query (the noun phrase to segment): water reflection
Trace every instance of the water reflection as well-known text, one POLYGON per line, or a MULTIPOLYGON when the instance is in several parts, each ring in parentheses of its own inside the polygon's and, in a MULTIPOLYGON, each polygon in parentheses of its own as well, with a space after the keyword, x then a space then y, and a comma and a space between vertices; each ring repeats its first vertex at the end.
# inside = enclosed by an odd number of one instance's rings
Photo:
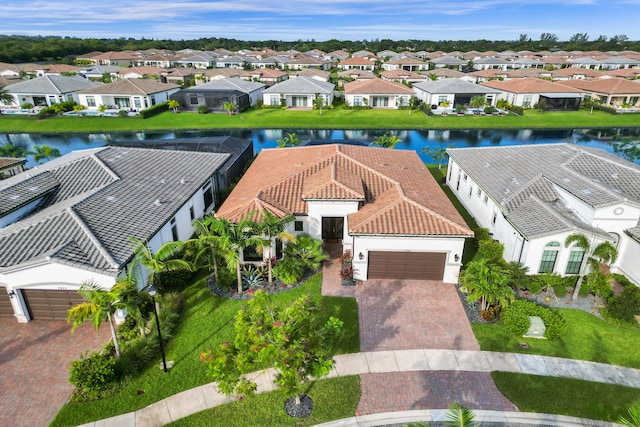
MULTIPOLYGON (((451 146, 458 148, 467 147, 553 143, 566 142, 603 149, 630 160, 640 163, 640 130, 611 128, 594 130, 586 129, 535 130, 527 129, 473 130, 436 130, 432 129, 414 130, 355 129, 336 130, 300 129, 292 129, 235 130, 118 133, 74 134, 0 134, 0 144, 14 144, 32 150, 34 145, 46 145, 59 149, 62 155, 74 150, 96 147, 122 142, 214 136, 231 136, 253 140, 255 153, 264 148, 277 147, 277 140, 281 139, 289 133, 295 133, 300 141, 316 139, 340 141, 353 140, 369 143, 382 134, 395 135, 401 140, 395 149, 415 150, 426 163, 435 161, 422 151, 427 147, 434 150, 451 146)), ((34 166, 31 161, 27 166, 34 166)))

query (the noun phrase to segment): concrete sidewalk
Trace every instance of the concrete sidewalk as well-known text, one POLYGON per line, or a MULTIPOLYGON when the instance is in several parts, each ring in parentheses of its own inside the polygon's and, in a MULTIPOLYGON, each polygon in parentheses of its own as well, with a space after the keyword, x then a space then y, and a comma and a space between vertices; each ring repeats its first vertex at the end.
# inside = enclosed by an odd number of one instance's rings
MULTIPOLYGON (((335 369, 329 374, 328 378, 353 375, 393 372, 426 371, 460 371, 483 372, 499 371, 577 379, 640 388, 640 370, 612 365, 568 359, 522 354, 475 351, 428 350, 408 350, 369 352, 341 355, 335 357, 336 362, 335 369)), ((142 427, 161 426, 194 413, 208 409, 236 400, 219 393, 214 382, 169 397, 137 411, 82 425, 94 427, 142 427)), ((274 371, 270 369, 248 375, 257 382, 257 394, 274 390, 274 371)), ((367 422, 358 420, 376 420, 375 415, 364 417, 355 417, 335 422, 344 424, 326 424, 330 426, 369 426, 394 424, 392 420, 367 422)), ((546 414, 544 425, 587 425, 602 426, 611 424, 585 420, 572 424, 564 417, 546 414)), ((493 411, 484 411, 511 421, 522 414, 526 419, 528 414, 493 411)), ((429 414, 439 414, 442 412, 431 410, 429 414)), ((518 423, 527 424, 519 420, 518 423)), ((444 408, 432 408, 439 410, 444 408)))

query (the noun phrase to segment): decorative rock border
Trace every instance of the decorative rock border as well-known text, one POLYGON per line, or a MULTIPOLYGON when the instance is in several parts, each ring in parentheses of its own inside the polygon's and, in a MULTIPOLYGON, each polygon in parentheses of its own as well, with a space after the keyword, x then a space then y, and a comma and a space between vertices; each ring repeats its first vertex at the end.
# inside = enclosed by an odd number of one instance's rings
POLYGON ((315 272, 310 272, 312 273, 305 274, 299 282, 293 285, 285 284, 274 278, 274 284, 272 288, 267 284, 261 286, 257 288, 248 290, 239 295, 232 286, 226 289, 220 288, 216 286, 215 275, 211 274, 207 279, 207 287, 215 294, 223 298, 239 300, 247 300, 252 298, 254 292, 261 290, 268 291, 270 295, 288 291, 296 288, 304 284, 315 272))

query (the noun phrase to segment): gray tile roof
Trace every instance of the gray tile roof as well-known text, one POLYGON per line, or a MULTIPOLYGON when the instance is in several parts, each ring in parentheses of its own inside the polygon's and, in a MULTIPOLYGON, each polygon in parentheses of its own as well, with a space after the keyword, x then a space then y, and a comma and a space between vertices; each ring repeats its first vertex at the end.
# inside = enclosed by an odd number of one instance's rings
POLYGON ((35 94, 39 95, 58 94, 65 94, 79 91, 84 89, 101 86, 103 84, 90 81, 82 77, 76 76, 50 75, 45 76, 14 84, 6 88, 9 93, 16 94, 35 94))
POLYGON ((96 94, 101 95, 105 94, 122 95, 145 95, 157 93, 179 88, 181 86, 171 83, 164 83, 149 79, 125 79, 95 87, 79 91, 79 93, 86 94, 96 94))
POLYGON ((577 227, 594 231, 563 204, 559 193, 562 189, 593 208, 625 202, 640 204, 640 166, 634 164, 598 149, 594 149, 564 143, 532 145, 456 149, 448 149, 451 158, 497 203, 501 205, 505 216, 528 237, 532 237, 577 227))
POLYGON ((228 159, 229 154, 184 152, 124 147, 103 147, 69 154, 46 164, 40 170, 34 169, 3 181, 4 185, 10 188, 29 185, 31 178, 25 179, 21 175, 43 176, 58 183, 57 192, 36 212, 0 230, 0 269, 36 261, 48 257, 56 261, 75 265, 113 275, 126 263, 132 254, 128 238, 132 236, 144 239, 152 237, 175 213, 228 159))
POLYGON ((325 94, 329 94, 333 92, 334 86, 332 83, 324 82, 318 80, 310 77, 299 76, 278 83, 264 90, 264 93, 287 94, 314 94, 318 93, 325 94))
POLYGON ((54 178, 50 172, 46 172, 30 178, 10 187, 4 186, 0 186, 0 218, 26 205, 55 191, 59 187, 59 182, 54 178))

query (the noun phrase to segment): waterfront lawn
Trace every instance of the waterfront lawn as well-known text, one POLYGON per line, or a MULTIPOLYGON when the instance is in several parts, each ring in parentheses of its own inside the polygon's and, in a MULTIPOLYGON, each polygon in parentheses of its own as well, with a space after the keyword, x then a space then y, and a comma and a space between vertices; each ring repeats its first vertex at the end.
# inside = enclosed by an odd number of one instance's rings
MULTIPOLYGON (((166 349, 167 360, 172 360, 176 363, 167 375, 159 368, 159 359, 138 377, 128 381, 113 395, 95 401, 68 403, 59 412, 51 425, 56 426, 77 425, 137 410, 179 392, 210 382, 206 373, 206 365, 199 361, 200 353, 217 346, 224 341, 233 339, 234 329, 233 325, 234 317, 238 310, 245 306, 246 301, 224 299, 215 295, 206 287, 205 278, 201 277, 182 292, 185 298, 185 307, 180 323, 166 349)), ((324 297, 320 295, 322 276, 319 272, 303 285, 293 290, 273 295, 279 301, 290 301, 303 295, 309 295, 320 300, 323 307, 322 315, 327 318, 332 315, 344 321, 344 327, 337 353, 350 353, 359 352, 359 330, 357 304, 354 298, 324 297)))
POLYGON ((487 351, 525 353, 567 358, 612 364, 640 369, 640 360, 637 356, 640 339, 640 330, 622 328, 608 323, 587 312, 573 309, 557 309, 567 321, 568 329, 564 335, 556 340, 546 340, 518 337, 514 336, 507 331, 502 321, 491 324, 472 324, 472 328, 482 350, 487 351), (524 350, 518 343, 526 342, 530 348, 524 350))
POLYGON ((39 120, 35 117, 16 115, 5 115, 0 118, 0 132, 15 133, 32 133, 65 132, 69 133, 100 132, 136 132, 156 130, 223 129, 272 129, 276 128, 291 129, 493 129, 512 129, 519 128, 528 129, 620 127, 638 127, 639 114, 614 115, 596 110, 591 116, 587 110, 560 112, 547 112, 542 114, 534 110, 527 111, 524 116, 481 116, 467 115, 461 118, 455 115, 443 116, 436 115, 428 117, 419 110, 394 110, 390 109, 350 110, 340 103, 334 110, 323 109, 322 115, 316 110, 253 109, 238 115, 216 114, 202 114, 187 112, 175 113, 168 111, 147 119, 135 117, 78 117, 62 116, 39 120))
POLYGON ((492 376, 499 390, 523 412, 532 412, 565 415, 583 418, 616 422, 621 415, 628 418, 627 408, 640 404, 640 389, 629 387, 570 379, 501 372, 493 372, 492 376))
POLYGON ((253 426, 257 427, 286 426, 309 426, 354 416, 361 393, 359 376, 349 376, 338 378, 321 380, 314 382, 306 393, 313 399, 314 406, 310 417, 302 419, 293 418, 286 414, 284 407, 286 397, 282 391, 276 391, 252 396, 188 416, 167 425, 173 427, 188 427, 222 425, 229 427, 238 427, 253 426))

